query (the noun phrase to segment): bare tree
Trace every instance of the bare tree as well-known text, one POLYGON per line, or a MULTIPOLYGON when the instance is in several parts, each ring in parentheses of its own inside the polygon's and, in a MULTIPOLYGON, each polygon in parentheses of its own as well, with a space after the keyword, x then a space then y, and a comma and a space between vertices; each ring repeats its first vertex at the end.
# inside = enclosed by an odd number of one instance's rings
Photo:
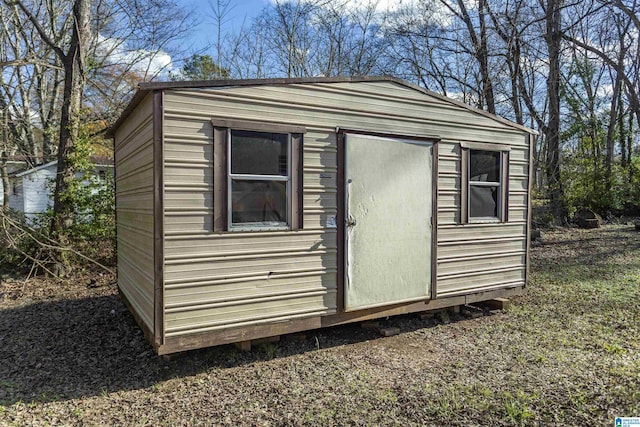
MULTIPOLYGON (((629 98, 630 107, 632 112, 636 117, 636 122, 640 122, 640 49, 637 44, 640 42, 635 34, 640 31, 640 27, 635 27, 634 32, 627 31, 626 37, 630 37, 634 46, 627 49, 629 55, 625 59, 625 69, 621 76, 624 85, 629 98)), ((618 67, 618 58, 616 53, 579 39, 568 33, 562 33, 564 39, 583 49, 596 55, 606 65, 614 69, 618 67)), ((640 5, 635 4, 634 9, 636 13, 640 13, 640 5)), ((614 1, 606 3, 617 7, 620 2, 614 1)), ((637 25, 637 19, 631 19, 631 22, 637 25)), ((629 8, 623 8, 620 10, 629 10, 629 8)), ((604 30, 601 26, 599 30, 604 30)))
POLYGON ((562 14, 563 0, 546 0, 545 7, 545 21, 546 25, 545 40, 547 47, 549 65, 547 83, 547 97, 549 105, 549 119, 543 130, 547 146, 546 171, 549 188, 550 204, 556 218, 563 218, 566 214, 563 185, 560 168, 561 164, 560 151, 560 63, 562 36, 562 14))
POLYGON ((139 82, 160 78, 166 78, 171 66, 176 62, 189 57, 188 47, 180 42, 194 26, 195 20, 193 13, 178 6, 170 0, 108 0, 94 3, 92 7, 91 26, 91 35, 87 49, 90 65, 86 71, 87 79, 83 95, 83 108, 91 112, 89 119, 102 129, 117 118, 135 90, 139 82))
POLYGON ((481 87, 480 94, 480 105, 486 105, 487 111, 496 114, 494 92, 491 73, 489 67, 489 53, 487 43, 488 38, 487 23, 487 5, 486 0, 478 0, 477 7, 477 18, 472 19, 466 4, 464 0, 456 0, 456 6, 451 5, 448 0, 440 0, 442 3, 452 14, 463 22, 472 45, 470 46, 472 56, 478 61, 481 87))
POLYGON ((262 18, 266 28, 270 29, 271 48, 277 58, 282 69, 287 77, 300 77, 314 75, 314 70, 310 69, 310 58, 313 36, 310 20, 316 5, 310 2, 299 0, 292 2, 276 0, 273 10, 262 18))
MULTIPOLYGON (((34 27, 25 23, 19 7, 14 3, 8 5, 3 2, 0 6, 0 25, 2 60, 6 65, 0 78, 0 94, 9 108, 11 119, 16 131, 13 140, 18 153, 32 164, 36 164, 41 160, 49 160, 55 149, 54 137, 58 134, 53 130, 58 121, 60 86, 61 81, 60 76, 61 65, 52 49, 42 40, 34 27)), ((34 8, 40 16, 50 13, 56 8, 57 3, 43 2, 34 8)), ((57 23, 62 27, 66 27, 70 21, 62 13, 57 23)), ((51 31, 51 37, 56 38, 60 37, 58 33, 51 31)))
POLYGON ((381 69, 388 43, 384 36, 382 25, 385 16, 378 11, 376 2, 361 4, 356 7, 346 7, 345 1, 338 1, 334 0, 326 3, 314 10, 312 21, 316 23, 313 27, 314 34, 313 53, 311 57, 313 61, 312 68, 322 75, 327 76, 354 75, 367 75, 377 72, 381 69))
MULTIPOLYGON (((55 238, 63 238, 65 228, 71 226, 72 214, 69 207, 65 202, 64 195, 75 174, 72 164, 69 159, 79 134, 79 120, 83 89, 85 84, 86 51, 90 35, 90 17, 91 7, 90 0, 74 0, 71 6, 72 23, 71 36, 67 45, 62 45, 51 37, 51 32, 46 29, 45 25, 22 0, 15 0, 15 2, 37 31, 44 43, 48 45, 56 54, 63 66, 64 74, 64 79, 57 158, 57 170, 55 184, 53 212, 53 219, 51 225, 51 235, 55 238)), ((11 0, 3 0, 7 3, 11 0)))
POLYGON ((508 90, 505 91, 509 100, 513 113, 514 120, 520 124, 524 124, 524 116, 521 91, 522 87, 519 80, 523 72, 522 53, 523 35, 524 27, 522 18, 524 3, 520 2, 511 3, 507 2, 504 4, 498 4, 497 7, 501 7, 501 12, 492 9, 489 4, 486 4, 487 13, 493 25, 493 30, 502 41, 504 47, 503 56, 505 65, 508 71, 508 90))
POLYGON ((215 34, 215 50, 216 52, 215 61, 221 69, 226 66, 225 62, 223 46, 225 40, 223 36, 223 30, 228 22, 228 18, 234 7, 230 0, 209 0, 210 9, 212 15, 215 34))
MULTIPOLYGON (((42 138, 46 141, 57 136, 57 169, 53 199, 53 218, 50 229, 51 236, 65 244, 66 237, 64 230, 73 222, 74 213, 69 203, 67 190, 75 177, 75 148, 80 136, 80 126, 92 120, 101 122, 102 129, 116 116, 130 96, 134 82, 155 77, 172 61, 165 49, 171 49, 171 42, 181 37, 187 26, 188 14, 181 14, 181 10, 162 0, 151 2, 140 0, 112 0, 96 2, 89 0, 69 0, 58 2, 35 0, 2 0, 3 24, 2 31, 20 30, 13 43, 5 39, 3 46, 12 49, 15 80, 18 84, 6 85, 18 93, 12 99, 10 109, 22 112, 30 122, 24 126, 35 130, 35 117, 40 117, 42 138), (92 113, 86 114, 85 107, 90 107, 92 113), (34 104, 38 106, 37 111, 30 110, 34 104)), ((45 150, 45 158, 55 150, 45 150)), ((16 135, 18 140, 24 135, 16 135)))

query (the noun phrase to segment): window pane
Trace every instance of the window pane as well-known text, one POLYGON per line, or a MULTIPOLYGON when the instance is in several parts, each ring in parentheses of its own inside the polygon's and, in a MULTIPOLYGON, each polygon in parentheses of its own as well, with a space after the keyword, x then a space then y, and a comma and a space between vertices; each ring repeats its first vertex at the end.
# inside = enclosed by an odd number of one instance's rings
POLYGON ((500 152, 492 151, 470 150, 469 161, 469 181, 499 182, 500 178, 500 152))
POLYGON ((232 201, 232 224, 244 224, 253 223, 273 225, 287 225, 287 181, 270 181, 244 180, 232 179, 231 183, 232 201))
POLYGON ((275 175, 288 176, 287 162, 288 144, 288 135, 275 133, 233 130, 231 134, 231 173, 236 174, 271 175, 275 175))
POLYGON ((498 217, 498 193, 499 187, 487 187, 470 185, 469 192, 469 217, 498 217))

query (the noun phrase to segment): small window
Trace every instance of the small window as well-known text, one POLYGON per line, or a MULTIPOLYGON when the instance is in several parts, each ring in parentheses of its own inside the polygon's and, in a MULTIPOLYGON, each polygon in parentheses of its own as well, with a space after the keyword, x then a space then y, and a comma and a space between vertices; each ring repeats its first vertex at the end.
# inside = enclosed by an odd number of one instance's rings
POLYGON ((210 119, 213 126, 213 215, 212 232, 239 231, 298 230, 303 228, 303 146, 303 138, 306 128, 292 125, 244 120, 218 119, 210 119))
POLYGON ((462 193, 461 222, 493 222, 498 221, 503 222, 507 221, 506 205, 507 205, 506 177, 508 173, 508 151, 489 144, 478 144, 469 144, 462 146, 462 156, 465 167, 463 171, 463 189, 462 193))
POLYGON ((100 170, 98 173, 99 178, 101 181, 105 181, 106 179, 106 171, 104 170, 100 170))
POLYGON ((230 130, 229 159, 229 210, 230 228, 240 227, 279 228, 285 228, 289 225, 288 210, 288 202, 290 198, 290 172, 289 168, 290 148, 290 134, 237 130, 230 130))
POLYGON ((15 181, 12 186, 12 189, 13 195, 18 195, 18 185, 15 181))
POLYGON ((494 151, 470 150, 469 155, 469 218, 490 219, 500 219, 501 188, 501 153, 494 151))

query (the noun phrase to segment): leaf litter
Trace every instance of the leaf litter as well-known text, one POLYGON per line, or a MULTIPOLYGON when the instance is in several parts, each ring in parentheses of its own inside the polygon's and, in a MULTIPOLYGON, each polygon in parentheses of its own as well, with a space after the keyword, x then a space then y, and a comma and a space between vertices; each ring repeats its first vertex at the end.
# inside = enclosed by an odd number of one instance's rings
POLYGON ((560 229, 547 231, 532 247, 532 277, 524 295, 513 299, 507 311, 475 318, 451 313, 451 323, 444 325, 437 317, 422 320, 413 314, 381 320, 383 327, 400 327, 400 335, 384 338, 356 324, 307 332, 305 340, 287 339, 254 347, 251 353, 242 353, 230 345, 192 351, 166 361, 156 356, 118 295, 113 276, 85 273, 64 284, 41 276, 25 282, 17 278, 3 278, 0 288, 0 426, 81 425, 258 425, 262 426, 301 425, 461 425, 509 426, 514 425, 610 425, 616 416, 640 416, 640 235, 632 227, 617 225, 594 230, 560 229))

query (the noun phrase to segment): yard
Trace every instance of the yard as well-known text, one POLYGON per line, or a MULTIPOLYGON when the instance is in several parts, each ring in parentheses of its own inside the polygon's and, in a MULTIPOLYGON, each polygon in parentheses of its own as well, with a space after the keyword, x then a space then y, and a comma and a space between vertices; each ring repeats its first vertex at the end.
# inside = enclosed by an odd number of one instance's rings
POLYGON ((400 316, 383 321, 384 325, 400 327, 402 334, 384 339, 356 324, 309 332, 304 340, 285 339, 256 347, 252 353, 243 353, 230 346, 194 351, 168 361, 156 357, 119 297, 111 276, 83 277, 71 284, 56 284, 41 278, 26 282, 8 278, 0 283, 0 425, 404 425, 613 425, 615 416, 640 416, 640 234, 627 225, 591 230, 567 229, 545 232, 542 241, 533 246, 532 279, 525 295, 512 300, 507 312, 470 319, 455 314, 448 325, 434 319, 421 320, 416 316, 400 316))

